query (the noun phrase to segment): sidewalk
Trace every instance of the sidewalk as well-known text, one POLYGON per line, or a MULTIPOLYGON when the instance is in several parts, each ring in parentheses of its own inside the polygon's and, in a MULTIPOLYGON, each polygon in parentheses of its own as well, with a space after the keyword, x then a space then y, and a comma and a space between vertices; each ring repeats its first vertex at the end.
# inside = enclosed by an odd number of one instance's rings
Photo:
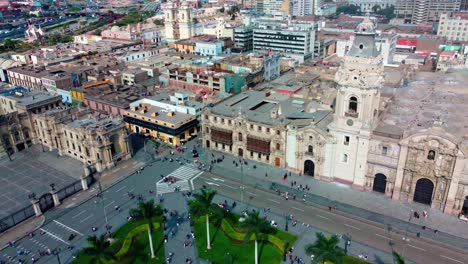
POLYGON ((171 263, 181 264, 186 263, 186 259, 190 258, 194 264, 197 263, 198 255, 195 243, 195 239, 191 238, 190 235, 192 230, 190 226, 190 222, 188 218, 188 211, 187 200, 181 193, 177 192, 173 193, 164 194, 164 207, 169 211, 166 215, 167 218, 165 234, 168 236, 168 240, 165 244, 165 254, 167 259, 172 252, 174 254, 171 259, 171 263), (170 216, 170 214, 173 210, 177 210, 177 215, 170 216), (191 245, 184 246, 184 242, 191 242, 191 245))
POLYGON ((230 155, 214 151, 208 151, 204 149, 203 157, 199 158, 203 162, 211 164, 212 153, 216 159, 224 155, 225 159, 222 163, 214 163, 212 173, 240 180, 246 184, 252 185, 264 189, 270 189, 274 182, 282 192, 288 191, 292 194, 296 193, 299 198, 305 193, 308 201, 324 207, 336 205, 338 211, 381 225, 389 226, 398 230, 415 234, 420 231, 421 237, 452 245, 459 248, 468 249, 468 223, 459 220, 454 216, 444 214, 440 211, 421 204, 394 200, 382 195, 371 192, 361 192, 353 190, 350 186, 338 183, 318 181, 308 176, 299 176, 295 174, 283 181, 283 176, 286 170, 248 160, 248 165, 236 167, 232 162, 240 160, 230 155), (411 210, 419 211, 421 215, 423 210, 428 211, 428 218, 410 219, 411 210), (300 185, 304 186, 307 184, 311 191, 298 190, 300 185), (291 188, 291 181, 296 181, 296 186, 291 188), (255 163, 257 169, 252 169, 255 163), (438 230, 437 235, 433 230, 438 230), (427 228, 423 231, 422 226, 427 228))
POLYGON ((24 237, 29 233, 35 231, 41 227, 45 220, 45 216, 41 215, 43 216, 38 217, 34 217, 24 221, 13 228, 8 230, 1 234, 0 239, 0 251, 8 247, 8 242, 14 242, 19 240, 24 237))

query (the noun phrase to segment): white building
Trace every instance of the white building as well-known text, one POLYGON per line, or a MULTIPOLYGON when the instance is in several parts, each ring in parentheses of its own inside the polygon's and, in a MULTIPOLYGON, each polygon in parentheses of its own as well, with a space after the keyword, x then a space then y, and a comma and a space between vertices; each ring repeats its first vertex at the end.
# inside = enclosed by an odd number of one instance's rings
POLYGON ((445 37, 449 40, 462 41, 468 41, 468 20, 466 16, 465 17, 457 16, 458 15, 441 14, 438 28, 437 35, 445 37))
POLYGON ((257 23, 253 30, 253 47, 254 51, 275 51, 280 53, 297 55, 302 57, 301 61, 307 60, 313 57, 315 38, 315 30, 314 23, 308 22, 293 21, 289 19, 285 21, 262 19, 255 22, 257 23))
POLYGON ((169 50, 169 48, 164 46, 161 47, 151 48, 146 49, 132 50, 131 51, 123 52, 120 54, 116 54, 116 58, 122 61, 129 62, 131 62, 146 59, 150 57, 160 55, 158 54, 163 54, 169 50))
POLYGON ((378 6, 382 9, 388 8, 389 7, 393 5, 394 6, 396 2, 396 0, 350 0, 349 3, 350 4, 357 6, 360 8, 361 12, 373 12, 372 8, 377 5, 378 6))
POLYGON ((141 104, 147 104, 159 107, 168 111, 176 112, 181 113, 193 115, 197 116, 197 119, 200 119, 201 111, 203 108, 203 104, 195 101, 191 101, 187 93, 181 93, 177 92, 173 95, 169 95, 162 93, 156 95, 150 98, 146 98, 138 100, 130 104, 130 108, 137 107, 141 104))

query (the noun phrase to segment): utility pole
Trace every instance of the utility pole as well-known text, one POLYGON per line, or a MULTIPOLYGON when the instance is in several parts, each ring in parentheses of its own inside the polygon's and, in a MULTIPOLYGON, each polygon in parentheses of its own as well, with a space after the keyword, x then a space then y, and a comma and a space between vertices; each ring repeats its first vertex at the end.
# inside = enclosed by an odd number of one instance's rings
POLYGON ((61 264, 60 256, 59 256, 61 249, 59 248, 55 248, 52 252, 52 254, 56 256, 58 263, 59 264, 61 264))
POLYGON ((245 188, 243 184, 243 165, 244 161, 242 159, 241 161, 241 187, 240 185, 241 193, 241 203, 243 203, 244 190, 245 188))

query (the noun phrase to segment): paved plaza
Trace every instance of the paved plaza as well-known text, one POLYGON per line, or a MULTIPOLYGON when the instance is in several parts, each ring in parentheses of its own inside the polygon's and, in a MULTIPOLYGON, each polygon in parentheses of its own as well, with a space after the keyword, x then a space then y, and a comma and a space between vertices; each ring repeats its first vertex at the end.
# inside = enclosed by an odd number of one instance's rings
POLYGON ((0 218, 8 215, 30 204, 30 200, 28 199, 28 195, 33 192, 38 196, 50 191, 50 184, 54 182, 57 190, 77 180, 84 172, 82 163, 67 156, 59 157, 56 151, 49 151, 46 148, 44 153, 40 144, 14 154, 11 161, 7 158, 0 161, 0 218))

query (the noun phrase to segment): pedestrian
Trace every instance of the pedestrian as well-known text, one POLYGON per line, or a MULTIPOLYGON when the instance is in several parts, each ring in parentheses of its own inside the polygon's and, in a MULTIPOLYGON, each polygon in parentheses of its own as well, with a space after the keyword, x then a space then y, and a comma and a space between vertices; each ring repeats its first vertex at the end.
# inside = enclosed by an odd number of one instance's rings
POLYGON ((291 184, 291 188, 292 186, 293 188, 294 182, 291 182, 290 186, 291 184))
POLYGON ((166 235, 164 235, 164 241, 166 244, 168 240, 168 236, 166 235))
POLYGON ((434 233, 437 233, 438 232, 437 228, 435 231, 434 229, 434 233))
POLYGON ((269 174, 265 173, 265 177, 268 177, 268 175, 269 174))
POLYGON ((330 212, 332 209, 332 207, 331 206, 328 207, 329 209, 330 212))

